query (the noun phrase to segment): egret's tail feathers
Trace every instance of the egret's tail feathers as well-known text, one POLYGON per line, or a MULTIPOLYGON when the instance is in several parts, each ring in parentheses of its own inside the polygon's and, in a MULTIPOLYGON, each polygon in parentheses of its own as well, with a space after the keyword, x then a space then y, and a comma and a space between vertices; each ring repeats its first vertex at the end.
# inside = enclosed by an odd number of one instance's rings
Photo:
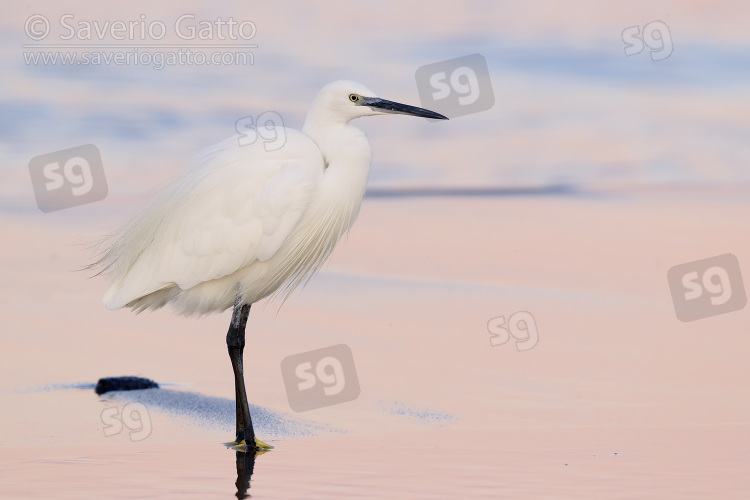
POLYGON ((119 288, 113 285, 106 291, 104 296, 102 300, 105 306, 110 310, 116 310, 122 308, 126 304, 121 304, 120 301, 115 300, 119 288))
POLYGON ((110 310, 115 310, 131 306, 129 305, 143 297, 141 296, 133 296, 133 294, 119 285, 112 285, 104 295, 103 300, 104 305, 110 310))
POLYGON ((126 280, 124 283, 120 282, 114 284, 108 289, 103 298, 103 302, 106 307, 111 310, 116 310, 125 307, 131 307, 135 312, 140 312, 146 309, 157 309, 167 304, 163 293, 156 292, 169 292, 169 289, 173 288, 174 284, 157 287, 150 289, 136 288, 126 280))
POLYGON ((202 283, 186 290, 174 283, 162 284, 148 288, 139 288, 137 283, 132 283, 127 280, 113 284, 103 297, 103 302, 108 309, 113 310, 124 308, 130 308, 134 313, 139 313, 145 310, 156 310, 170 304, 177 313, 186 316, 200 316, 223 311, 233 306, 236 297, 237 281, 231 278, 202 283))

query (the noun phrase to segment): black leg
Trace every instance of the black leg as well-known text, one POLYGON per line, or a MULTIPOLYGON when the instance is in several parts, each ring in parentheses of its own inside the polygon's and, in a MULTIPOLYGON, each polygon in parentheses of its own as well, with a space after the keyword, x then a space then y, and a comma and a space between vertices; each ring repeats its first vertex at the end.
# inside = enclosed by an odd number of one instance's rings
MULTIPOLYGON (((241 433, 244 432, 245 423, 244 414, 242 407, 241 399, 238 382, 235 375, 235 390, 236 412, 236 436, 240 436, 241 433)), ((234 360, 233 362, 233 371, 234 369, 234 360)), ((232 355, 230 351, 230 358, 232 355)), ((242 354, 239 355, 242 357, 242 354)), ((244 372, 243 377, 244 379, 244 372)))
POLYGON ((255 436, 252 424, 244 381, 243 366, 243 354, 245 343, 245 330, 251 304, 241 304, 238 296, 235 302, 232 318, 226 339, 235 379, 236 413, 236 440, 238 444, 244 440, 248 447, 255 447, 255 436))

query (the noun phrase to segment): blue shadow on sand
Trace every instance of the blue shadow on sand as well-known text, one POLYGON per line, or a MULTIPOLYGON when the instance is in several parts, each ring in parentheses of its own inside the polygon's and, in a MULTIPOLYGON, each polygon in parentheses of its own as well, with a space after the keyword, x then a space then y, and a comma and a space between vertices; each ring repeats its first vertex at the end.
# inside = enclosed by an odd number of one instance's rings
MULTIPOLYGON (((154 411, 178 418, 185 424, 198 427, 202 429, 222 431, 228 435, 233 434, 235 429, 235 403, 233 399, 204 395, 196 392, 163 388, 167 386, 181 386, 173 383, 160 383, 161 388, 108 392, 100 396, 96 396, 93 383, 69 383, 67 384, 53 384, 28 388, 22 392, 43 392, 69 390, 90 390, 93 397, 99 397, 104 402, 114 402, 120 404, 135 402, 141 403, 147 407, 149 412, 154 411)), ((250 409, 255 429, 258 434, 269 439, 286 439, 308 437, 323 433, 345 433, 341 429, 300 419, 263 407, 251 404, 250 409)))
MULTIPOLYGON (((235 401, 231 399, 204 395, 194 392, 160 388, 139 390, 111 392, 101 396, 102 400, 126 403, 135 401, 144 404, 150 411, 154 410, 186 420, 188 424, 200 427, 221 430, 230 434, 235 430, 235 401)), ((259 406, 250 404, 250 409, 255 430, 258 434, 270 439, 297 438, 312 436, 324 432, 341 432, 330 427, 302 420, 259 406)))

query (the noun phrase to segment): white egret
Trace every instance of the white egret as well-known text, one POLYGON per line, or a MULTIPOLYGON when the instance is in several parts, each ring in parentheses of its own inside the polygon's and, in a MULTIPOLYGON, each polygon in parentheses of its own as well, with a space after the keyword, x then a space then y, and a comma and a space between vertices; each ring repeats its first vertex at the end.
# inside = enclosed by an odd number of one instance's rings
POLYGON ((236 440, 230 444, 240 450, 260 450, 270 447, 255 437, 247 400, 243 371, 245 328, 251 304, 274 294, 288 295, 296 286, 306 283, 327 259, 343 234, 347 232, 357 217, 365 190, 371 162, 371 149, 365 134, 348 122, 363 116, 397 113, 444 120, 443 114, 378 98, 367 87, 351 81, 336 81, 321 89, 309 110, 302 131, 283 129, 287 139, 283 147, 268 152, 261 140, 242 147, 235 136, 207 149, 193 168, 170 186, 118 234, 113 236, 94 267, 99 267, 111 277, 111 285, 103 299, 110 310, 128 307, 138 312, 170 304, 181 315, 201 315, 234 308, 226 340, 234 373, 236 404, 236 440))

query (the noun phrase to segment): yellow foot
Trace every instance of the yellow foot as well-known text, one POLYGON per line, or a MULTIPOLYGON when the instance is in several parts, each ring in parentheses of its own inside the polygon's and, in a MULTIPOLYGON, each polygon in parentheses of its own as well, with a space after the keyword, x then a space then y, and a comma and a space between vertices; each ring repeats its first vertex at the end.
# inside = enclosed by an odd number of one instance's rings
POLYGON ((254 438, 254 446, 248 446, 245 440, 239 442, 235 441, 224 443, 224 445, 228 447, 237 451, 245 452, 255 450, 257 454, 261 454, 266 452, 275 447, 273 446, 254 438))

